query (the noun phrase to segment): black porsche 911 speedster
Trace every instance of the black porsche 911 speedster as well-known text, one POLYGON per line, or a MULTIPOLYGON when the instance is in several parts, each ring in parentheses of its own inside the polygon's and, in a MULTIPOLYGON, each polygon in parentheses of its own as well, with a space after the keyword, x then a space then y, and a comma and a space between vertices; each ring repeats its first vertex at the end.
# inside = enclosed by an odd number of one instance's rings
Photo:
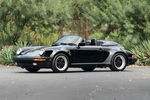
POLYGON ((77 67, 81 68, 85 71, 92 71, 97 67, 104 68, 108 67, 113 71, 122 71, 129 65, 134 64, 137 60, 132 52, 129 51, 124 49, 124 47, 119 44, 115 42, 103 40, 95 40, 97 39, 86 40, 79 36, 73 35, 66 35, 61 38, 51 46, 37 46, 25 47, 21 48, 17 51, 17 55, 14 59, 14 61, 18 64, 16 65, 22 67, 20 68, 25 68, 27 71, 32 72, 36 72, 42 68, 50 68, 55 72, 65 72, 70 67, 77 67))

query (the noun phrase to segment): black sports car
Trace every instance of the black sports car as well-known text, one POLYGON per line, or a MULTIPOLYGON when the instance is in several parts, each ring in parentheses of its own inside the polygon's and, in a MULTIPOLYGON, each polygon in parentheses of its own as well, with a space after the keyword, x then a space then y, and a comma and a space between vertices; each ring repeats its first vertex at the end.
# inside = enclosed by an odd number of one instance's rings
POLYGON ((65 72, 68 68, 69 67, 77 67, 81 68, 85 71, 93 71, 96 67, 105 68, 103 67, 108 67, 113 71, 122 71, 129 65, 134 64, 137 60, 132 52, 125 50, 124 47, 119 44, 115 42, 103 40, 95 40, 97 39, 86 40, 79 36, 71 35, 66 35, 61 38, 51 46, 36 46, 20 48, 17 52, 17 56, 13 59, 17 64, 19 66, 26 69, 27 71, 32 72, 36 72, 41 68, 50 68, 55 72, 65 72))

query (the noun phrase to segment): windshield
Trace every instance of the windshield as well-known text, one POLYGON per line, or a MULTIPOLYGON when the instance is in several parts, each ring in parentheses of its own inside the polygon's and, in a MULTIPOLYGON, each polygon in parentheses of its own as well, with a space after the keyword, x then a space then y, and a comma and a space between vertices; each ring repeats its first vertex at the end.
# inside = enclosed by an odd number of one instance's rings
POLYGON ((55 45, 62 45, 60 44, 65 45, 69 44, 74 45, 78 45, 82 40, 83 39, 79 36, 64 36, 61 38, 56 42, 55 41, 55 45))

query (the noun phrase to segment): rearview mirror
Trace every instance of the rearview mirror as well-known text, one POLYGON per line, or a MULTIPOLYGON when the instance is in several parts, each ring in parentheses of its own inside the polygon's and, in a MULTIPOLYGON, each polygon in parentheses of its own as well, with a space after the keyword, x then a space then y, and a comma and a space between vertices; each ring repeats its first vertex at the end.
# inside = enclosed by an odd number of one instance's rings
POLYGON ((83 42, 79 43, 78 47, 79 46, 85 46, 85 44, 86 43, 83 42))

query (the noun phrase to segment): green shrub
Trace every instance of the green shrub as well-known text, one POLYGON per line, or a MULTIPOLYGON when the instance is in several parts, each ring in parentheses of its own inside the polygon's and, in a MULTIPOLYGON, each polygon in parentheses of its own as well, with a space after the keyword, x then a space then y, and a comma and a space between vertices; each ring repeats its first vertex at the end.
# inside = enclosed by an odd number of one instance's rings
POLYGON ((16 54, 16 52, 19 48, 28 46, 28 45, 25 41, 24 43, 22 42, 18 42, 18 44, 17 42, 15 46, 7 47, 9 48, 4 48, 0 53, 0 63, 6 65, 13 65, 14 64, 13 59, 16 54))
POLYGON ((19 41, 24 42, 28 42, 28 44, 37 45, 50 45, 57 40, 59 35, 55 33, 51 33, 49 30, 44 28, 42 32, 43 32, 43 34, 33 31, 29 28, 25 28, 23 31, 23 32, 20 36, 18 40, 19 41))
POLYGON ((105 38, 105 33, 100 32, 96 32, 96 33, 90 35, 89 38, 89 39, 96 38, 98 40, 104 40, 105 38))
POLYGON ((124 49, 130 50, 136 46, 137 45, 141 43, 139 42, 141 42, 139 38, 141 37, 138 35, 129 34, 125 36, 121 36, 113 37, 113 39, 111 35, 110 40, 115 41, 124 46, 126 48, 124 49))
POLYGON ((137 46, 132 50, 135 54, 138 59, 139 64, 144 65, 150 65, 150 40, 146 40, 144 41, 139 45, 137 46))
POLYGON ((89 39, 96 38, 98 40, 109 40, 114 41, 124 46, 127 50, 132 50, 130 49, 136 46, 134 45, 138 45, 140 42, 140 36, 137 34, 138 35, 130 34, 122 36, 118 34, 120 33, 112 32, 109 34, 104 33, 100 32, 96 32, 96 33, 90 35, 89 38, 89 39))
POLYGON ((1 43, 0 46, 0 52, 2 48, 2 47, 1 43))

